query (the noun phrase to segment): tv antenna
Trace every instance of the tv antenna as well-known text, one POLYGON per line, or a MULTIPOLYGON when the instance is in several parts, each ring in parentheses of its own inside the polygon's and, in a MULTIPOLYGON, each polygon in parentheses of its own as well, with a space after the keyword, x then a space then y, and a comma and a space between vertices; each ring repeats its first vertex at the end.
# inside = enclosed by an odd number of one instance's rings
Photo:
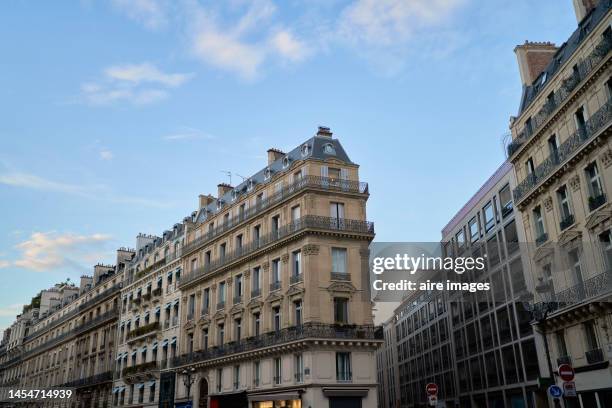
POLYGON ((220 170, 220 172, 224 173, 229 179, 229 185, 232 185, 232 173, 229 171, 224 170, 220 170))
POLYGON ((243 182, 247 180, 249 178, 236 173, 233 174, 241 178, 243 182))

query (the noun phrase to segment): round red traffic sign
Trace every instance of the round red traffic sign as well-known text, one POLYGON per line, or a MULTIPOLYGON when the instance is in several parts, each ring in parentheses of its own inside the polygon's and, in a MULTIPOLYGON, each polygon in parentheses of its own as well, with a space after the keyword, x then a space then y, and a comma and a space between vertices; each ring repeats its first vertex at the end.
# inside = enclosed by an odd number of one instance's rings
POLYGON ((558 367, 558 371, 560 378, 564 381, 571 381, 574 379, 575 373, 573 368, 568 364, 562 364, 558 367))
POLYGON ((438 387, 437 384, 433 383, 428 383, 426 386, 426 391, 428 395, 437 395, 438 391, 438 387))

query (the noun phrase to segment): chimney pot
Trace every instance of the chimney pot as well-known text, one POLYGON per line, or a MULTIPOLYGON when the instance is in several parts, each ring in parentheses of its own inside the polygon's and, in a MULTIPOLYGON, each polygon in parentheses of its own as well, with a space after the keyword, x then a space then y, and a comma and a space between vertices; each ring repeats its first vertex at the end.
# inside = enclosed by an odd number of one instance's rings
POLYGON ((232 190, 233 188, 232 186, 226 183, 222 183, 218 184, 218 197, 220 200, 222 196, 226 193, 232 190))
POLYGON ((553 42, 535 42, 525 41, 525 43, 514 48, 514 51, 517 57, 521 79, 524 86, 532 85, 533 83, 549 64, 558 49, 553 42))
POLYGON ((200 194, 198 198, 199 198, 199 207, 200 209, 203 208, 207 206, 214 201, 214 197, 211 195, 210 194, 206 195, 200 194))
POLYGON ((319 126, 318 129, 316 136, 323 137, 327 137, 331 138, 333 134, 330 130, 330 128, 325 126, 319 126))
POLYGON ((285 154, 284 152, 278 149, 274 148, 271 148, 267 150, 268 158, 268 165, 272 164, 275 161, 283 157, 285 154))

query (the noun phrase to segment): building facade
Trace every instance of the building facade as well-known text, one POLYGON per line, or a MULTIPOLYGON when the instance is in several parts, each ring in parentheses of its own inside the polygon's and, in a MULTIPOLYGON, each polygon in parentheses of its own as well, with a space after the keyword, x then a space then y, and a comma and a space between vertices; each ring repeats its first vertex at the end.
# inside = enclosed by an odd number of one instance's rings
POLYGON ((177 401, 193 401, 193 406, 214 407, 356 407, 373 408, 377 406, 375 349, 381 341, 373 326, 368 270, 368 246, 374 235, 373 225, 366 220, 367 185, 359 181, 358 166, 350 160, 339 142, 327 128, 320 128, 318 134, 287 154, 274 149, 268 150, 268 166, 236 187, 220 184, 217 198, 200 196, 200 207, 187 228, 187 241, 183 250, 183 277, 180 282, 182 299, 180 347, 181 355, 172 361, 177 374, 177 401))
POLYGON ((181 253, 185 231, 184 224, 180 223, 165 231, 161 237, 140 234, 137 238, 135 256, 127 266, 125 280, 121 293, 121 313, 118 330, 116 365, 113 388, 113 406, 166 407, 173 407, 174 387, 172 381, 170 389, 160 393, 162 377, 175 376, 169 369, 168 362, 178 355, 180 293, 178 287, 181 271, 181 253))
POLYGON ((518 115, 511 119, 512 142, 507 149, 518 183, 513 192, 515 202, 530 245, 529 256, 535 289, 533 299, 537 322, 543 336, 541 355, 550 354, 544 365, 548 377, 561 385, 557 370, 559 363, 570 363, 576 371, 575 383, 579 398, 565 398, 564 406, 599 407, 612 407, 612 375, 609 368, 612 349, 610 339, 612 281, 610 267, 612 214, 609 195, 612 191, 612 145, 609 139, 612 119, 612 67, 610 62, 612 1, 604 0, 574 0, 579 27, 560 48, 548 43, 526 43, 516 48, 523 87, 523 94, 518 115))
POLYGON ((384 345, 379 348, 376 355, 377 363, 378 399, 380 408, 400 408, 400 399, 398 395, 399 374, 398 369, 399 369, 397 351, 395 325, 396 316, 394 315, 382 324, 384 345))

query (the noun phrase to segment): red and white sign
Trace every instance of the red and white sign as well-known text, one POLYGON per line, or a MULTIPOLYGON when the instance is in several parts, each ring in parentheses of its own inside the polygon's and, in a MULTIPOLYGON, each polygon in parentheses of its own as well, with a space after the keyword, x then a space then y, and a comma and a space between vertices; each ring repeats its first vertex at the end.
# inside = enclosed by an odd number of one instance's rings
POLYGON ((576 390, 576 386, 574 381, 567 381, 563 383, 564 396, 567 397, 576 397, 577 395, 576 390))
POLYGON ((561 379, 566 382, 574 380, 575 374, 574 369, 568 364, 561 364, 558 368, 558 372, 561 379))
POLYGON ((426 386, 426 391, 428 395, 437 395, 438 391, 438 387, 437 384, 433 383, 428 383, 426 386))
POLYGON ((429 395, 428 398, 429 406, 436 407, 438 404, 438 400, 437 395, 429 395))

